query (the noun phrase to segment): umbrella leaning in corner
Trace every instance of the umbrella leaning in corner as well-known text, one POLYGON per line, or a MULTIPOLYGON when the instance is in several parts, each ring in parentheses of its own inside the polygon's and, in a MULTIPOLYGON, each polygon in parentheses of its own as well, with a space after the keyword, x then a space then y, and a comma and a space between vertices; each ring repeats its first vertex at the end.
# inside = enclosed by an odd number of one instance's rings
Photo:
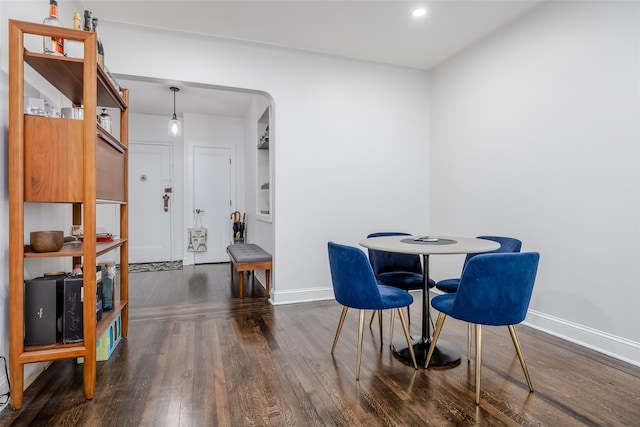
POLYGON ((235 239, 239 238, 240 222, 241 215, 239 211, 236 211, 231 213, 230 217, 233 221, 232 230, 233 228, 233 238, 235 239))
POLYGON ((244 212, 242 216, 242 222, 240 223, 239 230, 240 238, 243 239, 244 239, 245 235, 246 217, 246 212, 244 212))

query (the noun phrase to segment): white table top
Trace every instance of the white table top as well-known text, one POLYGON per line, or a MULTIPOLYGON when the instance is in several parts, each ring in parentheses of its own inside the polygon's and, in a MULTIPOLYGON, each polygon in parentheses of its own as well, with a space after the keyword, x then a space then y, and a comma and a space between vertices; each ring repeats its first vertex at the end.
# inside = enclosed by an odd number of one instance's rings
POLYGON ((500 248, 500 244, 490 240, 474 238, 441 236, 430 236, 438 239, 438 242, 417 242, 412 240, 418 236, 410 236, 402 235, 400 236, 388 236, 374 237, 361 240, 359 243, 362 246, 370 249, 401 253, 429 255, 434 254, 453 254, 476 253, 493 251, 500 248))

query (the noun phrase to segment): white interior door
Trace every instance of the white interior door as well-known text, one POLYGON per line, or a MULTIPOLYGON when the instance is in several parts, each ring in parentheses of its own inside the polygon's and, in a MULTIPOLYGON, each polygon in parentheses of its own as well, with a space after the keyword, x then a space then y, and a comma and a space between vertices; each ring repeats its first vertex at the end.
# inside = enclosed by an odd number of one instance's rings
POLYGON ((171 188, 171 149, 170 145, 137 143, 130 143, 129 148, 129 263, 171 261, 171 218, 173 207, 170 197, 168 201, 167 210, 164 209, 164 195, 173 196, 170 192, 165 193, 165 189, 171 188))
MULTIPOLYGON (((230 148, 194 147, 193 157, 194 197, 194 211, 200 210, 199 221, 203 227, 207 228, 207 250, 203 252, 195 252, 187 254, 187 256, 194 256, 194 264, 224 262, 228 262, 228 256, 225 251, 231 239, 231 222, 230 218, 231 206, 231 152, 230 148)), ((194 224, 196 224, 196 216, 194 212, 194 224)))

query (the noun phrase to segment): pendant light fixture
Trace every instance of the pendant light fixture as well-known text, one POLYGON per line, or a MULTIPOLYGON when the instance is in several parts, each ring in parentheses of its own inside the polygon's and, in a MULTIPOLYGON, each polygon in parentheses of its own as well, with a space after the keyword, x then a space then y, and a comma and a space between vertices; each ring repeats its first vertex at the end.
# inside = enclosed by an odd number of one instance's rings
POLYGON ((170 87, 170 89, 173 93, 174 96, 173 113, 172 119, 168 123, 168 134, 171 136, 177 137, 182 135, 182 126, 181 122, 177 119, 176 112, 175 104, 176 94, 180 89, 177 87, 170 87))

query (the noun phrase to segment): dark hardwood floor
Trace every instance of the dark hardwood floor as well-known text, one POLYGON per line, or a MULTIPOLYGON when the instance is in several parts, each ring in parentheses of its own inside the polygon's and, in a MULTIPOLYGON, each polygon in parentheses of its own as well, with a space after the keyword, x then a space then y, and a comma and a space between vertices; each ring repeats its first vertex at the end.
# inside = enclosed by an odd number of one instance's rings
MULTIPOLYGON (((83 397, 82 368, 73 361, 54 362, 25 392, 23 410, 13 412, 9 407, 0 413, 0 426, 370 426, 469 425, 494 426, 580 426, 584 425, 625 426, 640 425, 640 369, 523 326, 517 328, 536 392, 530 394, 506 328, 485 328, 481 404, 474 404, 474 368, 465 361, 453 369, 415 371, 392 356, 387 343, 389 315, 385 315, 383 346, 377 328, 366 329, 360 383, 355 382, 357 312, 350 309, 334 357, 329 352, 342 306, 330 301, 273 307, 263 299, 264 289, 245 280, 245 299, 237 300, 238 290, 230 286, 228 264, 187 266, 181 271, 130 274, 131 310, 129 335, 106 362, 99 362, 95 398, 87 401, 83 397)), ((464 349, 466 345, 466 324, 448 318, 441 337, 464 349)), ((416 335, 420 309, 420 294, 416 292, 412 315, 416 335)), ((393 339, 402 339, 398 321, 393 339)))

